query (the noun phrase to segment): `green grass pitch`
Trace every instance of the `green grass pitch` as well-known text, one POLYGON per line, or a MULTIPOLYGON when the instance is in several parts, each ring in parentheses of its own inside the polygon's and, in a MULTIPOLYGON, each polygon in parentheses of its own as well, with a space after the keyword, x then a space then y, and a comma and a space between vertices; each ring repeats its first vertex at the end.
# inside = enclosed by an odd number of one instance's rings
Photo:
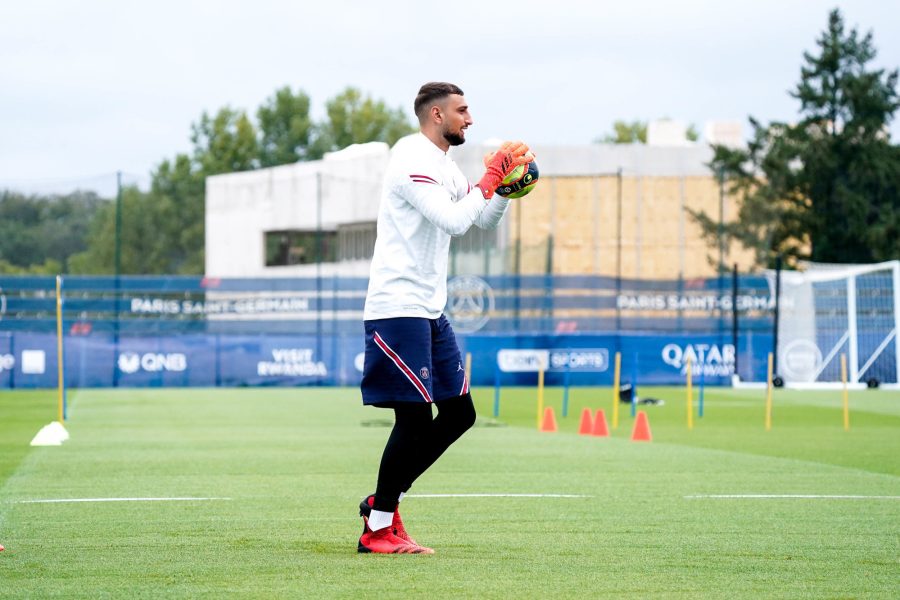
POLYGON ((56 415, 54 391, 8 391, 0 393, 0 545, 0 597, 134 598, 138 597, 367 598, 611 598, 897 598, 900 584, 900 391, 851 391, 851 429, 843 430, 840 392, 775 391, 772 431, 764 430, 764 391, 706 389, 705 415, 688 431, 683 388, 641 388, 641 394, 664 399, 664 406, 646 406, 653 442, 630 442, 632 419, 627 405, 622 406, 619 426, 608 439, 576 434, 582 407, 603 408, 611 420, 611 389, 572 389, 568 417, 561 416, 561 389, 547 389, 545 403, 556 410, 558 433, 537 432, 535 389, 503 389, 499 418, 493 418, 493 389, 475 389, 479 423, 416 483, 401 508, 412 536, 437 550, 434 556, 357 555, 358 501, 372 489, 391 413, 361 406, 357 389, 244 389, 81 390, 72 392, 67 428, 72 438, 60 447, 29 447, 29 440, 56 415), (434 497, 443 494, 533 494, 577 497, 434 497), (161 500, 47 503, 34 500, 154 498, 161 500))

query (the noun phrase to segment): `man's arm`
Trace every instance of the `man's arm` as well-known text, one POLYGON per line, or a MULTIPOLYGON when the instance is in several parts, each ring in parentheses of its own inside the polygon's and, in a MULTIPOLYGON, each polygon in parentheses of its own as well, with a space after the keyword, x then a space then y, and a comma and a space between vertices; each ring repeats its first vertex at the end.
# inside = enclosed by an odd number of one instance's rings
POLYGON ((472 188, 466 196, 455 203, 448 191, 438 183, 436 179, 425 173, 405 174, 406 180, 403 180, 404 175, 399 175, 395 187, 396 192, 415 208, 434 225, 449 235, 456 236, 463 235, 489 205, 485 201, 479 188, 472 188))
POLYGON ((509 203, 509 199, 495 194, 490 201, 485 209, 475 221, 475 225, 483 229, 494 229, 498 226, 508 207, 509 203))
POLYGON ((506 209, 504 199, 493 200, 495 190, 503 178, 519 165, 527 163, 532 158, 528 146, 521 142, 504 142, 498 151, 486 156, 484 160, 486 171, 481 180, 459 201, 455 202, 448 191, 444 189, 435 175, 423 170, 398 175, 395 184, 398 193, 420 212, 434 225, 449 235, 456 236, 463 235, 488 207, 492 208, 480 226, 484 228, 495 228, 506 209))

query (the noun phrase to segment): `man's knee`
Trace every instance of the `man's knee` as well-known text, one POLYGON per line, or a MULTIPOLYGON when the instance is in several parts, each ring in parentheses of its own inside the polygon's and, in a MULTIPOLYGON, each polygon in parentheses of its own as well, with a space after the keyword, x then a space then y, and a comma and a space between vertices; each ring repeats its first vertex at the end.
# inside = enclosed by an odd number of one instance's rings
POLYGON ((439 415, 445 418, 460 435, 472 427, 476 420, 476 413, 470 392, 460 396, 441 401, 438 404, 439 415))

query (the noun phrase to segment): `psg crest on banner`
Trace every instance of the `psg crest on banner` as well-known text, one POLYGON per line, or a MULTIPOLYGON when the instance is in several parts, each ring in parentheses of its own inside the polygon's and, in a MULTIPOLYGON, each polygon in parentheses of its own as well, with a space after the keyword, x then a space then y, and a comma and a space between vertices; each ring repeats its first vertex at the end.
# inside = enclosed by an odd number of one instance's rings
POLYGON ((455 330, 461 333, 472 333, 481 329, 488 321, 495 305, 493 291, 486 281, 478 277, 472 276, 460 276, 449 280, 447 287, 447 305, 445 313, 450 320, 455 330))

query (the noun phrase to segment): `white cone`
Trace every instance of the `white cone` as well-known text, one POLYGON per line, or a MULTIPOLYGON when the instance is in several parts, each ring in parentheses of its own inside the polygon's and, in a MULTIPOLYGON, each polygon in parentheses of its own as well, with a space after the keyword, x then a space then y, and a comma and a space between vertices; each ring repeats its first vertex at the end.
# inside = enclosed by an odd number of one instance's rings
POLYGON ((65 440, 69 439, 69 435, 62 423, 55 421, 41 428, 31 442, 30 446, 60 446, 65 440))

